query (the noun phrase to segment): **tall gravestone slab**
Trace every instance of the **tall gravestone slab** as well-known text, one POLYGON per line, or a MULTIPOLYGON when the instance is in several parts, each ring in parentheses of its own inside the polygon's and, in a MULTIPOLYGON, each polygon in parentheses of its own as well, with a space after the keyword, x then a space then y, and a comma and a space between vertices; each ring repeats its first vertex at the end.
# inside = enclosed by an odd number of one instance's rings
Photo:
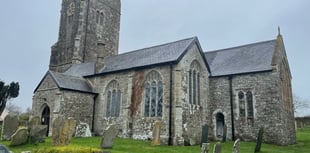
POLYGON ((226 123, 223 127, 223 133, 222 142, 226 142, 227 132, 227 128, 226 123))
POLYGON ((28 133, 28 128, 19 128, 11 137, 11 141, 10 146, 16 146, 20 145, 25 144, 28 142, 29 132, 28 133))
POLYGON ((214 145, 214 148, 213 153, 221 153, 221 144, 222 143, 218 142, 214 145))
POLYGON ((238 139, 234 142, 233 149, 233 153, 239 153, 240 151, 240 139, 238 139))
POLYGON ((29 140, 29 141, 36 144, 38 143, 45 142, 46 135, 48 128, 47 130, 48 126, 46 125, 33 125, 30 127, 29 140))
POLYGON ((9 114, 4 118, 2 126, 2 133, 1 140, 6 141, 12 140, 11 139, 11 137, 16 131, 18 129, 19 123, 17 116, 13 116, 9 114))
POLYGON ((208 153, 209 152, 209 148, 210 144, 208 143, 202 143, 201 149, 201 153, 208 153))
POLYGON ((63 117, 58 117, 54 120, 52 128, 52 145, 55 146, 63 145, 67 145, 69 144, 72 137, 74 133, 76 124, 76 121, 73 119, 72 118, 66 119, 63 117))
POLYGON ((261 127, 258 134, 256 144, 254 153, 255 152, 256 153, 256 152, 260 152, 261 148, 261 146, 263 139, 264 128, 262 127, 261 127))
POLYGON ((10 152, 6 146, 5 148, 5 146, 0 144, 0 153, 10 153, 10 152))
POLYGON ((155 122, 152 133, 152 143, 150 144, 155 145, 159 145, 161 144, 160 139, 160 134, 162 123, 159 121, 155 121, 155 122))
POLYGON ((208 125, 206 124, 202 126, 202 131, 201 144, 206 143, 207 143, 208 139, 208 125))
POLYGON ((108 148, 112 148, 113 146, 115 137, 118 135, 118 130, 116 126, 117 125, 111 125, 104 131, 103 136, 101 142, 101 148, 108 149, 108 148))

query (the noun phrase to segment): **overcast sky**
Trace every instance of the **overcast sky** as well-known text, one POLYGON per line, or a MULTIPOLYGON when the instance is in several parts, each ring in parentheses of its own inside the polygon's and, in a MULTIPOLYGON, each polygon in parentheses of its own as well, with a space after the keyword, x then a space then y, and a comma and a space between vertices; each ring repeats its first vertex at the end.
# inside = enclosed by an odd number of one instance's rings
MULTIPOLYGON (((278 32, 276 27, 280 26, 283 37, 290 66, 293 78, 293 92, 302 98, 310 100, 310 29, 310 0, 255 0, 251 1, 241 0, 156 0, 122 0, 122 9, 120 39, 120 53, 178 40, 193 36, 197 36, 203 49, 206 51, 231 47, 267 40, 275 39, 278 32)), ((13 102, 24 109, 32 106, 32 101, 33 91, 49 68, 50 47, 57 41, 59 27, 61 0, 7 0, 1 2, 0 9, 0 49, 1 53, 0 66, 0 79, 8 84, 12 81, 17 81, 21 83, 20 96, 12 101, 13 102)), ((299 114, 306 115, 310 115, 309 109, 298 112, 299 114)))

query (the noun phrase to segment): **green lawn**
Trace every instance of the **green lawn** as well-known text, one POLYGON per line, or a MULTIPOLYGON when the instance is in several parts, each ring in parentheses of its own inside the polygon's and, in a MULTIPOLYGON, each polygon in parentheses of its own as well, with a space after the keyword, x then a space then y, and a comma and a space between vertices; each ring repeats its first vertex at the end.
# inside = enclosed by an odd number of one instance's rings
MULTIPOLYGON (((198 146, 151 146, 149 142, 127 139, 116 139, 113 149, 110 149, 112 153, 200 153, 200 147, 198 146)), ((310 129, 306 129, 302 130, 298 130, 297 135, 298 142, 296 145, 286 146, 278 146, 267 144, 262 145, 261 153, 310 153, 310 129)), ((73 148, 79 147, 94 148, 99 148, 100 142, 101 137, 95 137, 91 138, 74 138, 71 142, 69 146, 73 148)), ((47 138, 45 143, 41 143, 37 145, 30 144, 22 146, 16 147, 10 147, 9 149, 13 151, 14 153, 18 153, 22 151, 33 151, 37 149, 47 148, 51 147, 51 139, 47 138)), ((240 153, 250 153, 254 152, 255 143, 251 142, 241 142, 240 147, 240 153)), ((233 142, 227 142, 222 145, 222 153, 231 153, 232 151, 233 142)), ((8 146, 9 142, 5 141, 0 141, 1 144, 8 146)), ((212 149, 215 142, 212 142, 211 149, 212 149)))

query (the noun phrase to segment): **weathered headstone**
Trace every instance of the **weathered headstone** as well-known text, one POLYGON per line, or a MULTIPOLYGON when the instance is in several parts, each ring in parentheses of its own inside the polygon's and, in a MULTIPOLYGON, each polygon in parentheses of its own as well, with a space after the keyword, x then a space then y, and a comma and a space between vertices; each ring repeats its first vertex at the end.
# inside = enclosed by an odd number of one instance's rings
POLYGON ((239 153, 240 151, 240 139, 238 139, 234 142, 233 149, 233 153, 239 153))
POLYGON ((202 131, 201 144, 206 143, 207 143, 208 139, 208 125, 206 124, 202 126, 202 131))
POLYGON ((11 139, 11 137, 16 131, 18 129, 19 123, 17 116, 13 116, 9 114, 4 118, 2 126, 2 133, 1 140, 6 141, 12 140, 11 139))
POLYGON ((256 153, 256 152, 260 152, 261 148, 261 146, 263 139, 264 128, 262 127, 261 127, 258 134, 256 144, 254 153, 255 152, 256 153))
POLYGON ((74 133, 76 124, 76 121, 73 119, 72 118, 66 119, 62 117, 58 117, 54 120, 52 128, 52 144, 53 146, 64 145, 68 145, 74 133))
POLYGON ((223 128, 223 133, 222 142, 226 142, 227 130, 227 128, 226 123, 223 128))
POLYGON ((118 135, 118 130, 116 126, 117 125, 111 125, 104 131, 103 136, 101 142, 101 148, 112 148, 113 146, 115 137, 118 135))
POLYGON ((76 137, 90 137, 92 136, 91 133, 89 126, 87 123, 80 122, 76 127, 75 136, 76 137))
POLYGON ((208 153, 209 152, 209 148, 210 144, 208 143, 202 143, 201 149, 201 153, 208 153))
POLYGON ((41 121, 39 116, 35 116, 30 119, 28 124, 30 127, 34 125, 41 125, 41 121))
POLYGON ((25 144, 28 142, 29 132, 28 133, 28 128, 19 128, 11 137, 11 141, 10 146, 16 146, 20 145, 25 144))
POLYGON ((152 143, 150 144, 155 145, 159 145, 161 144, 160 139, 160 133, 162 124, 161 121, 155 121, 155 122, 152 133, 152 143))
POLYGON ((46 125, 33 125, 30 127, 29 140, 29 141, 36 144, 38 143, 45 142, 46 134, 48 126, 46 125))
POLYGON ((221 144, 222 143, 218 142, 214 145, 214 148, 213 153, 221 153, 221 144))
POLYGON ((7 148, 3 145, 0 144, 0 153, 9 153, 11 152, 7 149, 9 148, 7 148))

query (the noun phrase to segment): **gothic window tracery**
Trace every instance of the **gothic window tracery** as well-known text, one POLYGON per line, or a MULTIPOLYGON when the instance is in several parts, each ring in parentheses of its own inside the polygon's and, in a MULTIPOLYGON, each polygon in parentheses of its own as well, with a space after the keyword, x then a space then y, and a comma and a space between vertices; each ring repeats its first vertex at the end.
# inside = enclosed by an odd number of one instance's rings
POLYGON ((254 112, 253 99, 253 95, 251 91, 243 92, 245 91, 239 91, 238 94, 239 110, 239 116, 242 117, 253 118, 254 116, 254 112))
POLYGON ((163 98, 163 86, 162 79, 159 73, 155 71, 151 71, 146 77, 145 86, 144 92, 145 92, 144 116, 147 117, 158 117, 162 116, 163 98))
POLYGON ((110 82, 106 89, 107 96, 106 101, 107 101, 106 110, 106 116, 109 117, 118 117, 120 114, 121 95, 121 91, 120 91, 118 82, 115 80, 114 80, 110 82))
POLYGON ((189 72, 189 103, 192 104, 196 105, 200 105, 200 69, 200 65, 195 59, 191 64, 189 72))

